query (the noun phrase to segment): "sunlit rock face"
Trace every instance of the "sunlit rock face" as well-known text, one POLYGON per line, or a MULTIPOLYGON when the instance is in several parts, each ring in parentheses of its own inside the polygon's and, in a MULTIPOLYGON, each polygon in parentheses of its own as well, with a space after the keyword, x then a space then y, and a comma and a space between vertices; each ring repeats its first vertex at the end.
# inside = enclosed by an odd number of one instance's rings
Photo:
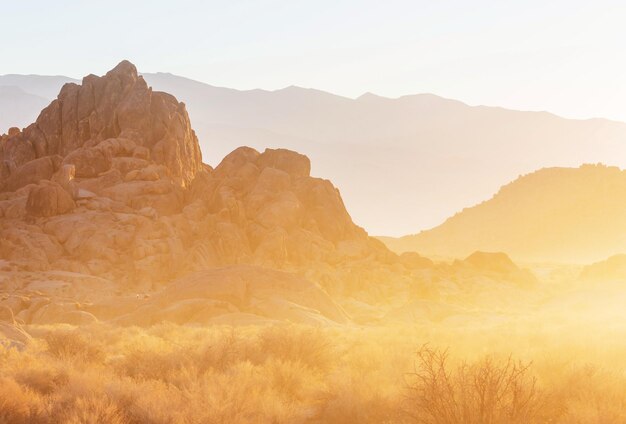
POLYGON ((0 140, 0 257, 11 272, 71 272, 112 281, 124 287, 152 288, 192 272, 237 264, 250 264, 293 271, 325 270, 365 261, 388 263, 398 258, 353 223, 336 188, 328 181, 310 176, 310 161, 306 156, 284 149, 258 151, 245 147, 237 148, 214 169, 202 163, 198 141, 192 129, 184 105, 168 94, 153 92, 129 62, 124 61, 104 76, 86 76, 81 85, 68 84, 32 125, 23 130, 13 129, 0 140))
MULTIPOLYGON (((111 168, 111 157, 129 155, 150 156, 155 163, 166 166, 175 182, 184 187, 192 181, 201 166, 201 155, 196 136, 191 127, 185 106, 167 93, 153 92, 130 62, 124 61, 103 76, 90 75, 84 78, 81 85, 70 83, 63 87, 57 99, 42 111, 37 120, 22 132, 13 130, 10 135, 3 137, 0 158, 3 163, 3 184, 12 175, 19 174, 22 167, 37 159, 52 156, 66 157, 66 161, 77 165, 77 177, 92 177, 111 168), (105 140, 114 139, 128 147, 132 147, 132 151, 117 151, 101 145, 105 140)), ((29 179, 21 179, 7 189, 30 183, 29 179)), ((37 166, 37 170, 46 166, 43 162, 37 166)))

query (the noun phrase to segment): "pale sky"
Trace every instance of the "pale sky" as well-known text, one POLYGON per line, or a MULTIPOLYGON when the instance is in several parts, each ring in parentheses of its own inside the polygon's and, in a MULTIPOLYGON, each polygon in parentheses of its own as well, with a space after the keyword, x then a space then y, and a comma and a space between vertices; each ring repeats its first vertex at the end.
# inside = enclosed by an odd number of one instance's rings
POLYGON ((132 60, 142 72, 170 72, 215 85, 243 89, 259 88, 274 89, 292 85, 316 88, 355 98, 367 91, 390 97, 427 92, 468 102, 526 110, 547 110, 566 117, 583 118, 599 116, 626 121, 626 1, 509 1, 505 0, 439 1, 366 1, 288 0, 196 1, 183 0, 121 1, 34 1, 0 0, 0 74, 26 73, 80 77, 89 73, 102 74, 122 59, 132 60))

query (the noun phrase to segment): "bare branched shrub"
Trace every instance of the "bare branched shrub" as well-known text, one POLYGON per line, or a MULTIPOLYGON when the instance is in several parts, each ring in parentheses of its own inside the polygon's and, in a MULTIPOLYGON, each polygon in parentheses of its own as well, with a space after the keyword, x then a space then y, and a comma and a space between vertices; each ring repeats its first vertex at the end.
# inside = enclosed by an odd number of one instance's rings
POLYGON ((502 361, 487 357, 475 363, 462 362, 457 366, 450 366, 448 351, 435 349, 425 345, 418 351, 413 372, 408 375, 407 382, 408 391, 406 411, 414 422, 426 424, 526 424, 546 422, 546 398, 536 386, 536 378, 530 374, 530 365, 514 360, 510 357, 502 361))

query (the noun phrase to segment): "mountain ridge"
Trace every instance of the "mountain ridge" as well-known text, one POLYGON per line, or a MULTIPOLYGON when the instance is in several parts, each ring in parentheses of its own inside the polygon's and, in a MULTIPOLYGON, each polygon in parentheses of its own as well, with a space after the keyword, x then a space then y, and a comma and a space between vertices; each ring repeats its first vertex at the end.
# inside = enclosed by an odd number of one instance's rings
MULTIPOLYGON (((329 91, 314 88, 295 85, 289 85, 282 88, 272 89, 255 88, 251 89, 239 89, 230 87, 215 85, 169 72, 150 72, 138 73, 149 78, 160 77, 166 77, 195 84, 200 86, 240 93, 274 93, 288 91, 314 92, 356 102, 368 98, 393 101, 432 97, 439 100, 451 102, 474 108, 533 114, 546 114, 556 118, 572 121, 584 122, 596 120, 626 125, 625 121, 597 116, 582 118, 569 117, 547 110, 519 109, 495 105, 481 104, 472 104, 468 102, 450 97, 443 96, 430 92, 423 92, 406 94, 394 97, 390 97, 367 91, 357 97, 352 97, 336 94, 329 91)), ((50 80, 57 79, 66 82, 79 83, 81 79, 60 75, 26 74, 1 74, 0 79, 0 86, 15 86, 30 94, 43 96, 39 93, 30 91, 21 84, 10 83, 11 80, 19 80, 32 78, 50 80)), ((55 96, 51 93, 50 100, 55 96)))
POLYGON ((313 160, 313 174, 330 179, 341 189, 344 199, 356 221, 374 234, 401 235, 436 226, 462 208, 487 198, 504 182, 544 167, 559 166, 577 166, 589 162, 600 162, 624 167, 626 154, 626 124, 599 118, 584 120, 569 120, 547 112, 524 112, 489 106, 470 106, 462 102, 429 94, 408 95, 393 99, 374 95, 353 99, 304 88, 273 90, 239 90, 213 86, 191 79, 164 73, 155 74, 145 73, 146 80, 157 90, 173 93, 185 103, 198 134, 205 161, 214 165, 237 146, 247 145, 257 149, 284 147, 304 153, 313 160))
POLYGON ((541 262, 585 263, 603 260, 608 257, 626 252, 626 236, 622 236, 626 227, 626 200, 626 170, 599 164, 587 164, 577 168, 557 167, 545 168, 523 175, 503 186, 489 199, 460 211, 432 229, 398 238, 379 237, 387 246, 398 253, 406 251, 418 251, 423 254, 450 257, 462 257, 476 250, 499 251, 507 252, 515 260, 541 262))

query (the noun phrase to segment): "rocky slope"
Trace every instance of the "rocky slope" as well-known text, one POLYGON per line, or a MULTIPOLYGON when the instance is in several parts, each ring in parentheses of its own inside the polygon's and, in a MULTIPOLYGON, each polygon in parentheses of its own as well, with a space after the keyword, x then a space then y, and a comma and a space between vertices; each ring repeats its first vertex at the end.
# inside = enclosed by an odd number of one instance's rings
POLYGON ((310 176, 311 165, 308 157, 286 149, 236 148, 214 168, 202 163, 199 145, 184 105, 170 95, 151 90, 132 64, 123 62, 103 77, 86 76, 81 85, 69 82, 33 124, 22 130, 14 128, 0 138, 0 309, 5 311, 0 332, 11 343, 24 343, 22 324, 66 323, 78 325, 104 319, 123 325, 150 325, 164 320, 184 324, 247 324, 287 320, 318 325, 379 322, 387 312, 413 299, 439 298, 454 302, 470 278, 488 285, 520 286, 520 270, 499 256, 480 255, 463 264, 439 265, 413 252, 397 256, 353 222, 338 191, 330 181, 310 176))
POLYGON ((465 209, 434 229, 398 239, 383 239, 390 248, 398 252, 414 250, 424 254, 457 257, 465 256, 477 250, 504 251, 517 260, 583 263, 601 260, 613 255, 626 252, 626 171, 601 165, 585 165, 579 168, 548 168, 523 176, 502 188, 492 199, 473 207, 465 209))
MULTIPOLYGON (((214 169, 202 163, 200 148, 184 105, 168 94, 152 91, 130 62, 123 62, 102 77, 86 76, 81 84, 65 84, 57 99, 42 111, 36 122, 22 131, 14 127, 0 139, 0 283, 3 291, 26 293, 26 298, 4 295, 16 316, 24 322, 49 321, 53 316, 68 321, 90 320, 91 311, 107 317, 101 306, 84 307, 69 316, 66 308, 89 286, 99 296, 82 296, 88 304, 96 297, 159 289, 163 284, 196 271, 208 270, 235 264, 246 264, 305 273, 319 282, 339 268, 349 273, 351 268, 396 263, 399 259, 352 222, 338 191, 329 181, 311 177, 308 157, 283 149, 259 151, 245 147, 234 150, 214 169), (33 309, 33 293, 49 296, 33 309)), ((301 296, 302 306, 313 310, 306 298, 329 300, 318 283, 305 282, 311 286, 301 296)), ((260 268, 242 273, 248 279, 269 273, 260 268)), ((346 318, 340 312, 333 312, 329 319, 346 318)), ((295 278, 276 273, 276 280, 295 278)), ((293 303, 296 298, 285 293, 285 300, 293 303)), ((233 268, 227 274, 244 272, 233 268)), ((333 310, 320 304, 318 310, 333 310)))

